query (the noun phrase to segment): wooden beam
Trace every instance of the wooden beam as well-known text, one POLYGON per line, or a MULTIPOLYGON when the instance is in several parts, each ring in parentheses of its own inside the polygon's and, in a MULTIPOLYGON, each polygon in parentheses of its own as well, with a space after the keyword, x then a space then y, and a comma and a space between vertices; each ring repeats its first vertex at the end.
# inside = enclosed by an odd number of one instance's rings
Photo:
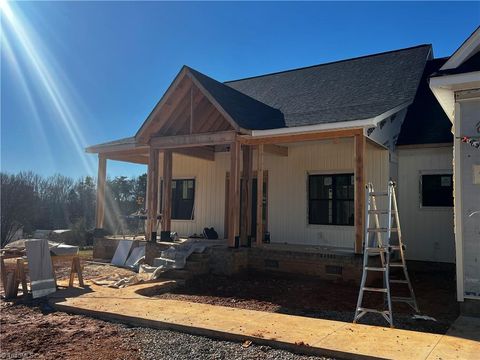
POLYGON ((233 119, 223 108, 217 101, 207 90, 195 77, 193 74, 189 73, 189 77, 191 78, 193 82, 202 92, 208 99, 217 109, 236 131, 242 131, 242 130, 239 126, 233 119))
POLYGON ((106 171, 107 159, 103 155, 99 155, 98 160, 99 160, 98 165, 97 183, 96 202, 96 228, 102 229, 104 225, 105 209, 105 197, 106 175, 106 171))
POLYGON ((158 132, 164 124, 169 118, 183 97, 189 90, 192 83, 186 75, 187 71, 185 67, 177 76, 172 83, 147 119, 138 132, 136 137, 139 143, 148 143, 149 134, 158 132))
POLYGON ((240 171, 240 144, 237 142, 233 142, 230 146, 230 156, 231 160, 230 165, 229 193, 228 210, 228 243, 229 247, 236 247, 236 238, 239 234, 239 201, 240 171))
POLYGON ((264 147, 264 151, 267 153, 285 157, 288 157, 288 147, 276 145, 274 144, 266 144, 264 147))
POLYGON ((360 254, 363 252, 364 222, 365 212, 365 153, 366 143, 364 133, 357 133, 354 138, 355 160, 355 195, 354 199, 355 205, 355 253, 360 254))
POLYGON ((263 180, 264 160, 264 145, 259 144, 257 148, 257 196, 256 229, 256 244, 260 247, 263 243, 264 230, 263 225, 263 186, 264 178, 263 180))
POLYGON ((163 202, 162 225, 162 231, 171 231, 171 219, 172 197, 172 164, 172 152, 169 150, 165 150, 163 154, 163 202))
POLYGON ((156 230, 158 210, 158 188, 159 174, 158 170, 159 164, 159 150, 151 148, 149 156, 147 178, 148 176, 148 190, 147 188, 148 193, 147 200, 148 198, 147 209, 147 229, 146 240, 156 241, 156 230))
POLYGON ((252 188, 252 173, 253 171, 252 166, 253 160, 252 156, 253 154, 251 146, 243 146, 243 183, 241 183, 242 200, 241 205, 241 212, 242 216, 240 220, 240 240, 242 245, 246 245, 248 241, 248 238, 251 234, 251 220, 252 188))
POLYGON ((283 134, 263 136, 253 136, 249 135, 239 136, 239 141, 243 144, 249 145, 270 144, 289 143, 296 142, 309 141, 329 139, 335 138, 352 137, 359 132, 359 130, 363 131, 363 129, 350 129, 346 130, 336 130, 328 131, 308 132, 289 134, 283 134))
POLYGON ((236 140, 236 133, 233 131, 224 131, 226 132, 206 133, 187 135, 167 136, 153 137, 151 140, 151 146, 158 149, 169 149, 204 146, 226 144, 230 144, 236 140))
POLYGON ((190 89, 190 114, 189 133, 192 134, 193 132, 194 113, 194 109, 193 92, 193 85, 190 89))
POLYGON ((194 147, 196 148, 191 148, 177 149, 173 150, 174 152, 183 155, 188 156, 210 161, 214 161, 215 159, 215 152, 213 147, 194 147))
POLYGON ((127 162, 141 164, 148 164, 148 158, 147 156, 137 155, 125 155, 121 156, 114 155, 110 155, 105 157, 111 160, 127 162))

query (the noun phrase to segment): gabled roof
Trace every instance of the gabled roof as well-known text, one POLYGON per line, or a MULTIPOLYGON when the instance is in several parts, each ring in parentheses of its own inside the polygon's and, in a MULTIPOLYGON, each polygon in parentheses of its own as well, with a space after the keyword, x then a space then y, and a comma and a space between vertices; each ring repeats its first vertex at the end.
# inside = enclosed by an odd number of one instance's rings
POLYGON ((248 129, 269 129, 285 127, 283 114, 277 109, 273 108, 226 85, 191 68, 187 67, 192 75, 200 84, 230 116, 241 128, 248 129))
POLYGON ((443 71, 455 69, 459 67, 474 55, 480 51, 480 25, 460 46, 450 57, 440 70, 443 71))
POLYGON ((429 60, 427 63, 413 103, 408 109, 397 141, 397 145, 427 144, 442 143, 453 143, 453 136, 451 132, 451 128, 452 124, 433 94, 429 87, 428 81, 431 74, 435 73, 444 65, 448 58, 438 58, 440 59, 429 60))
MULTIPOLYGON (((377 116, 402 105, 408 106, 413 100, 427 60, 431 52, 431 45, 422 45, 414 47, 356 58, 250 78, 225 82, 226 85, 283 113, 285 126, 290 127, 369 119, 377 116)), ((254 123, 248 128, 254 130, 266 127, 261 123, 269 119, 261 118, 261 122, 254 123)))

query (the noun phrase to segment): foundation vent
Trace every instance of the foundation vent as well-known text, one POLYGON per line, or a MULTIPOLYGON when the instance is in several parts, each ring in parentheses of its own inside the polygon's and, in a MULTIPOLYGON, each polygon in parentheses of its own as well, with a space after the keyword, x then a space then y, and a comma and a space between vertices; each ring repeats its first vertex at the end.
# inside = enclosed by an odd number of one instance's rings
POLYGON ((325 271, 327 274, 334 275, 342 275, 343 268, 342 266, 332 265, 326 265, 325 267, 325 271))

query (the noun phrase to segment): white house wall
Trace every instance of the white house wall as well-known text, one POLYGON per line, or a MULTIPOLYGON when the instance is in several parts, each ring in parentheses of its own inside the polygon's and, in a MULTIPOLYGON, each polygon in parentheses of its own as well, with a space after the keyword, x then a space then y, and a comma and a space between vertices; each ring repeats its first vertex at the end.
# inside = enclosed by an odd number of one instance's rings
MULTIPOLYGON (((353 139, 342 139, 296 144, 290 144, 288 157, 265 154, 265 168, 268 172, 268 229, 273 243, 303 244, 346 248, 353 251, 355 235, 354 226, 338 226, 308 225, 307 210, 307 174, 312 173, 354 173, 354 148, 353 139)), ((213 226, 222 238, 224 230, 225 210, 225 178, 230 166, 230 153, 216 153, 214 162, 173 154, 173 178, 196 178, 195 197, 195 219, 190 221, 172 220, 172 229, 182 235, 200 234, 205 226, 213 226)), ((376 184, 378 189, 385 189, 388 179, 388 152, 367 143, 366 154, 366 179, 376 184)), ((160 175, 162 168, 162 156, 160 156, 160 175)), ((253 167, 256 168, 255 153, 253 167)))
POLYGON ((453 149, 451 145, 446 147, 398 149, 399 173, 398 187, 400 219, 402 230, 403 240, 406 245, 406 257, 410 260, 445 262, 453 263, 455 259, 455 248, 453 226, 453 207, 440 208, 421 207, 420 180, 421 173, 426 174, 452 173, 452 165, 453 149))
MULTIPOLYGON (((480 174, 478 176, 480 164, 480 150, 460 141, 456 138, 456 153, 459 157, 455 164, 456 180, 460 182, 455 184, 458 196, 455 202, 457 223, 459 229, 456 228, 456 235, 459 239, 459 244, 462 244, 463 263, 464 293, 465 297, 471 296, 480 298, 480 212, 480 174)), ((459 137, 465 136, 476 137, 480 136, 480 98, 465 100, 458 103, 456 108, 455 119, 456 135, 459 137)))

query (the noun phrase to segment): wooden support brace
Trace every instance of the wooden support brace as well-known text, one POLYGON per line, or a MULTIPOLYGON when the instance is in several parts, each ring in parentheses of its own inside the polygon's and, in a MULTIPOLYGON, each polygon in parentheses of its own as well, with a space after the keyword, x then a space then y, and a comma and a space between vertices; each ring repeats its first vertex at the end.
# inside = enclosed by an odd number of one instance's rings
POLYGON ((251 236, 252 202, 252 175, 253 171, 252 167, 253 159, 253 154, 251 146, 243 146, 243 180, 241 190, 242 193, 241 198, 242 199, 241 206, 241 212, 242 216, 240 220, 240 237, 241 245, 247 245, 249 236, 251 236))
POLYGON ((100 229, 104 227, 105 205, 105 197, 106 175, 106 162, 107 160, 105 156, 99 154, 98 172, 97 179, 96 205, 96 228, 100 229))
POLYGON ((263 244, 264 229, 263 218, 263 186, 264 178, 263 180, 264 164, 264 144, 259 144, 257 148, 257 208, 256 217, 257 215, 256 224, 256 244, 260 246, 263 244))
POLYGON ((355 204, 355 241, 354 248, 356 254, 361 254, 363 251, 364 222, 365 214, 365 150, 366 146, 365 137, 361 131, 354 136, 355 160, 355 196, 354 200, 355 204))
POLYGON ((228 209, 228 243, 229 247, 236 247, 236 239, 239 234, 239 200, 240 170, 240 145, 237 141, 230 145, 230 155, 231 159, 230 170, 229 189, 228 196, 229 194, 228 209))
POLYGON ((72 260, 70 276, 69 283, 69 287, 73 287, 75 274, 77 274, 79 281, 79 286, 84 288, 84 284, 82 271, 79 256, 77 255, 78 256, 73 256, 72 260))
POLYGON ((152 241, 156 240, 156 227, 157 223, 158 203, 158 188, 159 176, 158 172, 159 154, 159 150, 151 148, 150 153, 148 167, 148 173, 147 175, 148 179, 147 200, 148 198, 147 209, 147 229, 146 240, 152 241))
POLYGON ((171 218, 172 196, 172 165, 173 167, 172 150, 165 150, 163 160, 163 202, 162 225, 162 231, 171 231, 171 218))

